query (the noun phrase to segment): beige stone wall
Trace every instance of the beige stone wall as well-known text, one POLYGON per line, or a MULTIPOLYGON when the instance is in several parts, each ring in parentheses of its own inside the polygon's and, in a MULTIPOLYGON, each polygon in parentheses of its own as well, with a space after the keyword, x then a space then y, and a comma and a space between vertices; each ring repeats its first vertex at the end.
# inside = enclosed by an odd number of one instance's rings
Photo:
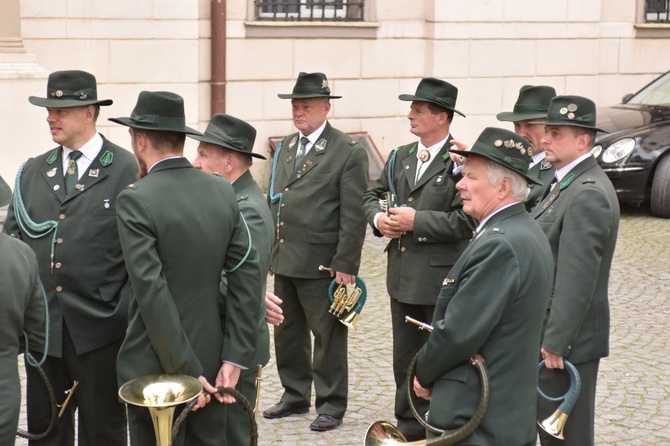
MULTIPOLYGON (((255 150, 267 154, 269 137, 292 132, 289 101, 277 98, 277 93, 290 91, 298 71, 322 71, 328 74, 334 92, 344 97, 334 101, 330 122, 344 131, 368 131, 382 153, 412 140, 405 116, 410 105, 397 99, 400 93, 412 93, 422 76, 438 76, 460 87, 457 108, 469 117, 456 117, 452 129, 457 138, 471 142, 485 126, 506 125, 495 120, 495 113, 512 108, 519 88, 525 84, 551 84, 562 94, 586 95, 602 105, 617 103, 624 93, 633 92, 670 67, 664 55, 670 47, 669 28, 653 29, 637 26, 641 0, 468 0, 367 0, 366 23, 348 26, 307 23, 254 23, 252 0, 227 0, 227 112, 251 122, 259 130, 255 150)), ((129 146, 126 129, 107 122, 109 116, 128 116, 141 89, 172 90, 186 97, 188 124, 204 128, 209 117, 210 39, 210 0, 21 0, 21 23, 24 46, 47 71, 72 68, 89 70, 98 77, 100 96, 114 98, 114 105, 103 109, 100 124, 102 132, 121 145, 129 146)), ((44 80, 0 84, 0 95, 6 99, 0 109, 3 134, 13 134, 0 151, 0 172, 9 182, 22 159, 51 147, 43 112, 27 103, 28 94, 44 94, 44 80)), ((269 163, 258 163, 253 170, 257 177, 266 177, 269 163)), ((195 144, 189 143, 186 154, 192 158, 195 144)))

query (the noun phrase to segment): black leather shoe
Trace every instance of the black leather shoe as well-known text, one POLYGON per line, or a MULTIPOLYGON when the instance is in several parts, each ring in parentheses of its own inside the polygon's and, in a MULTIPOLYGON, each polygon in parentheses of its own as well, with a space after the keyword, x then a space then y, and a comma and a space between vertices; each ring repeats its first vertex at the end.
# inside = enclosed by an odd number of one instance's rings
POLYGON ((284 402, 280 402, 268 410, 263 411, 264 418, 273 419, 285 417, 295 414, 304 414, 309 411, 309 407, 293 407, 284 402))
POLYGON ((310 429, 314 431, 319 431, 319 432, 332 430, 339 426, 342 422, 342 420, 329 415, 324 414, 320 414, 310 425, 310 429))

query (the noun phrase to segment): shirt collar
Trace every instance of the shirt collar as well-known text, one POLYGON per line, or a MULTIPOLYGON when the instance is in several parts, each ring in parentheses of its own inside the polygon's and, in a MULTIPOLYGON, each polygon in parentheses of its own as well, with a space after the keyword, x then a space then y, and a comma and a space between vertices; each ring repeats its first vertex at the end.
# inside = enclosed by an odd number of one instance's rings
POLYGON ((558 182, 560 182, 570 171, 584 160, 593 155, 589 152, 584 154, 559 170, 555 170, 555 175, 558 182))
MULTIPOLYGON (((90 164, 94 159, 101 149, 103 144, 103 140, 100 134, 96 132, 94 136, 81 147, 77 150, 82 153, 83 158, 90 164)), ((73 150, 63 145, 63 161, 67 160, 70 154, 73 150)))

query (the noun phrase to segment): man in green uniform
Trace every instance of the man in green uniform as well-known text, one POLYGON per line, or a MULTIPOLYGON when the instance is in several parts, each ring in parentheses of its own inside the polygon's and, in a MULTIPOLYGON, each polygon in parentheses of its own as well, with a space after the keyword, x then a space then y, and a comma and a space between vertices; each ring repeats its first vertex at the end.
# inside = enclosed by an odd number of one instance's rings
MULTIPOLYGON (((30 96, 31 104, 46 108, 49 130, 57 147, 25 163, 18 172, 19 183, 15 191, 16 199, 9 209, 3 232, 16 236, 28 244, 37 256, 41 278, 48 300, 50 321, 48 358, 42 366, 61 405, 74 380, 80 383, 60 421, 46 439, 31 441, 30 445, 74 445, 74 413, 78 412, 78 441, 80 445, 126 445, 127 437, 125 406, 119 402, 117 393, 116 356, 127 327, 128 281, 116 225, 116 197, 121 190, 136 178, 137 167, 132 154, 107 140, 96 131, 96 121, 101 107, 112 104, 112 100, 98 100, 96 80, 91 73, 76 71, 56 71, 48 77, 46 98, 30 96)), ((49 394, 38 372, 32 367, 27 367, 27 416, 29 432, 43 432, 51 423, 51 409, 49 394)))
POLYGON ((547 160, 541 140, 545 133, 543 124, 531 123, 540 119, 545 119, 551 99, 556 96, 555 88, 548 86, 537 86, 525 85, 519 90, 519 95, 512 112, 502 112, 497 115, 498 120, 502 121, 513 122, 515 132, 529 141, 533 149, 533 154, 529 168, 528 175, 539 180, 540 184, 529 184, 531 190, 525 206, 530 212, 542 198, 545 191, 554 177, 554 168, 547 160))
MULTIPOLYGON (((0 250, 2 257, 0 264, 0 286, 2 290, 0 318, 0 444, 7 445, 14 444, 18 425, 21 401, 21 384, 17 368, 16 359, 25 342, 29 342, 31 350, 44 350, 46 322, 45 299, 39 276, 38 264, 34 252, 25 244, 0 232, 0 250)), ((3 188, 4 180, 0 176, 0 207, 6 206, 11 200, 11 190, 3 188)))
MULTIPOLYGON (((594 427, 596 384, 600 359, 609 355, 609 325, 608 281, 618 233, 620 212, 615 190, 607 176, 590 153, 597 133, 595 104, 589 99, 578 96, 557 96, 551 102, 546 119, 539 123, 545 125, 546 133, 542 140, 549 161, 556 169, 556 180, 545 198, 531 213, 544 231, 551 245, 555 263, 555 280, 545 323, 541 354, 547 369, 540 376, 540 386, 547 395, 564 395, 568 387, 568 380, 563 363, 564 358, 573 363, 581 376, 581 393, 564 427, 565 441, 559 440, 540 430, 541 445, 590 446, 594 441, 594 427)), ((548 417, 556 408, 556 404, 540 399, 537 412, 542 420, 548 417)))
MULTIPOLYGON (((256 402, 256 365, 266 366, 270 358, 269 345, 269 332, 266 320, 265 298, 267 277, 270 261, 273 232, 272 218, 264 195, 248 169, 252 166, 252 157, 265 160, 265 156, 252 152, 257 132, 250 124, 230 115, 215 113, 203 135, 188 135, 194 139, 200 141, 197 151, 197 156, 193 163, 194 167, 207 173, 220 175, 232 184, 236 195, 240 211, 245 220, 252 238, 252 244, 258 253, 260 266, 260 275, 258 279, 262 285, 262 290, 255 303, 260 307, 255 354, 251 363, 252 367, 242 370, 237 388, 247 399, 253 407, 256 402)), ((250 444, 250 421, 247 414, 236 404, 227 408, 227 444, 243 446, 250 444)))
MULTIPOLYGON (((202 135, 185 126, 183 98, 175 93, 142 91, 130 117, 115 118, 111 121, 130 127, 132 145, 140 170, 141 179, 121 192, 117 200, 119 234, 130 277, 129 327, 118 355, 117 366, 120 384, 146 375, 169 373, 186 375, 198 378, 207 392, 215 392, 214 386, 236 387, 242 368, 250 368, 255 349, 260 307, 257 303, 261 292, 258 257, 250 242, 250 237, 242 219, 233 188, 225 179, 196 170, 183 156, 185 134, 202 135), (227 282, 225 296, 219 293, 223 271, 227 282)), ((209 397, 200 394, 196 412, 189 415, 174 441, 174 445, 225 445, 225 404, 207 404, 209 397)), ((128 412, 131 442, 138 445, 154 444, 154 430, 148 409, 129 405, 128 412)), ((232 397, 217 395, 218 401, 233 402, 232 397)))
POLYGON ((488 409, 478 427, 459 444, 476 445, 535 445, 536 429, 537 349, 540 345, 541 329, 552 284, 553 266, 550 246, 540 227, 525 210, 524 203, 528 193, 528 183, 537 181, 527 174, 532 148, 527 140, 508 130, 487 127, 469 151, 454 151, 466 157, 462 178, 457 185, 463 200, 463 210, 479 221, 475 237, 443 281, 432 322, 434 329, 418 356, 414 389, 419 397, 430 399, 429 424, 440 429, 459 429, 473 415, 480 399, 480 378, 468 359, 478 354, 483 356, 489 373, 490 399, 488 409))
MULTIPOLYGON (((387 289, 390 299, 393 335, 393 364, 396 387, 395 412, 399 430, 411 441, 425 438, 425 430, 414 417, 408 404, 406 388, 406 375, 410 362, 425 342, 427 334, 406 323, 405 316, 428 322, 433 315, 436 298, 443 279, 464 250, 475 226, 474 220, 462 212, 461 197, 455 187, 460 175, 454 175, 454 165, 447 152, 451 139, 450 126, 455 112, 461 114, 455 109, 458 89, 447 82, 433 78, 425 78, 419 83, 415 95, 399 95, 400 100, 412 101, 409 114, 410 132, 419 137, 419 141, 399 147, 392 152, 379 179, 373 182, 363 196, 363 209, 375 235, 388 237, 387 289), (380 200, 390 191, 395 197, 387 212, 380 211, 380 200)), ((427 409, 427 404, 421 403, 417 409, 422 415, 427 409)))
POLYGON ((324 73, 300 73, 292 93, 278 95, 284 99, 291 99, 294 124, 299 131, 284 138, 274 154, 269 199, 276 230, 272 253, 271 270, 275 276, 275 294, 281 297, 284 320, 274 331, 278 372, 284 389, 280 402, 262 414, 267 418, 280 418, 296 413, 306 413, 310 407, 312 381, 316 392, 315 406, 318 415, 309 428, 316 431, 331 430, 340 425, 347 407, 348 389, 347 328, 329 313, 328 287, 331 281, 328 272, 318 270, 320 265, 331 268, 330 274, 338 283, 353 284, 358 272, 365 233, 365 221, 360 209, 360 200, 367 183, 368 161, 366 151, 347 135, 333 128, 327 120, 331 99, 341 97, 332 95, 324 73), (313 357, 310 330, 314 337, 313 357))

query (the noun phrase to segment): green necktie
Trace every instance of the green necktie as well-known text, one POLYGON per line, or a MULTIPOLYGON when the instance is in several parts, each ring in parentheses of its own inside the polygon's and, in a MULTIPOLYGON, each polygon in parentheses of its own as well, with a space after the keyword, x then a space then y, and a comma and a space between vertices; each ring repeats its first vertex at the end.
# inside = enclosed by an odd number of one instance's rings
POLYGON ((300 165, 306 154, 306 147, 310 140, 306 137, 302 137, 300 140, 300 147, 296 155, 294 167, 295 171, 296 170, 300 168, 300 165))
POLYGON ((66 195, 69 195, 74 188, 78 180, 78 172, 77 161, 82 155, 82 153, 78 151, 72 151, 69 156, 69 161, 67 169, 64 178, 65 187, 66 195))

